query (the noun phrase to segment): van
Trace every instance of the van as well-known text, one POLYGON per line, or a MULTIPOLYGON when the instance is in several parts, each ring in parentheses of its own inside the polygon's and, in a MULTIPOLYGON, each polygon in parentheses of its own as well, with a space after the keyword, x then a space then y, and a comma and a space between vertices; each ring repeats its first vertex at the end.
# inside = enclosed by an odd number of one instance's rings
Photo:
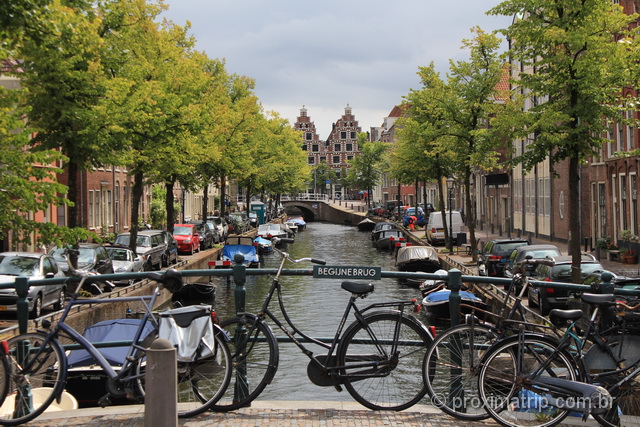
MULTIPOLYGON (((445 235, 442 218, 442 211, 430 212, 426 227, 426 237, 429 243, 433 245, 439 243, 444 243, 445 239, 445 235)), ((453 242, 457 245, 457 234, 465 232, 464 224, 461 213, 457 211, 445 212, 447 224, 452 232, 453 242), (449 223, 451 220, 451 226, 449 223)))

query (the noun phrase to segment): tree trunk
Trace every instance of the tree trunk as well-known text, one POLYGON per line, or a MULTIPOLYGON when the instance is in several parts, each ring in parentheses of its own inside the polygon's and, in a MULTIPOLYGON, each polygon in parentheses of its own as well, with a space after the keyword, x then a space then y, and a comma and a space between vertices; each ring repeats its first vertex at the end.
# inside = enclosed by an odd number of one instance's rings
POLYGON ((475 211, 472 207, 472 202, 470 189, 471 181, 471 170, 467 167, 465 170, 464 186, 465 190, 465 223, 468 228, 469 232, 469 242, 471 247, 471 251, 474 262, 477 260, 477 241, 475 233, 475 211))
POLYGON ((223 217, 228 208, 227 207, 225 202, 226 198, 226 176, 222 175, 220 179, 220 204, 221 206, 220 213, 223 217))
POLYGON ((165 207, 167 215, 167 219, 166 230, 173 234, 175 213, 174 208, 174 198, 175 200, 173 189, 174 191, 175 181, 173 180, 165 183, 166 194, 165 201, 165 207))
POLYGON ((134 185, 132 189, 131 212, 130 244, 130 249, 137 255, 136 246, 139 222, 139 208, 143 192, 143 179, 144 177, 142 172, 138 172, 134 174, 134 185))
POLYGON ((68 206, 68 228, 75 228, 79 226, 79 221, 78 214, 79 210, 78 183, 78 166, 76 162, 70 160, 67 166, 68 174, 68 199, 73 203, 68 206))
POLYGON ((579 166, 578 156, 571 156, 569 160, 569 230, 570 234, 569 239, 569 252, 572 257, 572 276, 571 274, 572 283, 581 283, 580 267, 581 263, 581 250, 580 246, 581 240, 581 230, 579 206, 579 199, 580 195, 579 166))
POLYGON ((246 190, 245 204, 246 206, 245 208, 247 215, 250 211, 250 204, 251 190, 251 186, 249 185, 247 185, 246 190))
POLYGON ((203 192, 202 213, 202 219, 203 223, 207 221, 206 220, 208 215, 208 191, 209 183, 205 183, 204 187, 203 188, 203 192))
POLYGON ((445 240, 446 247, 450 247, 449 243, 451 236, 449 235, 449 231, 447 221, 447 217, 446 213, 444 195, 444 191, 442 179, 438 179, 438 190, 440 202, 440 209, 442 217, 442 222, 444 230, 445 240))

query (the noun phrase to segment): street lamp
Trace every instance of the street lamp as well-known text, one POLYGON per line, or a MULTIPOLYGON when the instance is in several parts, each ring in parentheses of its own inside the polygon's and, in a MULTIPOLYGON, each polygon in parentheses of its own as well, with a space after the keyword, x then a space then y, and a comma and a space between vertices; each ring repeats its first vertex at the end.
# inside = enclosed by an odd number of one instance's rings
POLYGON ((453 178, 449 177, 446 181, 447 183, 449 203, 448 202, 449 212, 449 253, 453 255, 453 247, 452 224, 452 201, 453 191, 455 183, 453 178))

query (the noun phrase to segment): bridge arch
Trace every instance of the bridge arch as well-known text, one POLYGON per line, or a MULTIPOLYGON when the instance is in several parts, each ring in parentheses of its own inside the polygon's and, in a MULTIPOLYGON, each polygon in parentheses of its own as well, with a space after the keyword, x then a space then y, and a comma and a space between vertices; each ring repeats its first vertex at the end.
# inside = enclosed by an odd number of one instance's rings
POLYGON ((292 201, 283 202, 283 206, 285 209, 290 208, 296 208, 301 211, 305 221, 309 222, 314 221, 320 219, 319 204, 322 202, 313 201, 315 202, 292 201))

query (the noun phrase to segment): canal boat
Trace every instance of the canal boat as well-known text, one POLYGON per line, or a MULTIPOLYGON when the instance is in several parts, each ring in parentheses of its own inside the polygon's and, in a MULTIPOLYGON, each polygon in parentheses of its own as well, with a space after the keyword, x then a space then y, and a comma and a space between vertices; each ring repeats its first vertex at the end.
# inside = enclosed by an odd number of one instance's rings
MULTIPOLYGON (((402 272, 418 272, 433 273, 441 269, 441 263, 437 252, 433 247, 427 246, 407 246, 403 247, 399 247, 396 253, 396 268, 402 272)), ((421 279, 415 279, 401 278, 399 282, 409 285, 417 287, 424 281, 421 279)))
POLYGON ((384 230, 378 234, 377 239, 374 243, 377 249, 384 250, 393 250, 397 247, 407 244, 407 240, 406 237, 402 231, 398 229, 394 230, 384 230))
POLYGON ((380 222, 375 225, 372 231, 371 236, 372 241, 375 242, 383 231, 390 230, 397 230, 399 226, 395 223, 391 222, 380 222))
MULTIPOLYGON (((446 319, 450 319, 450 311, 449 298, 451 291, 445 288, 446 284, 443 283, 430 291, 424 296, 422 303, 425 313, 428 317, 432 317, 446 319)), ((471 292, 459 290, 460 300, 460 310, 462 314, 468 314, 472 312, 474 308, 483 310, 487 310, 488 306, 483 300, 471 292)))
POLYGON ((258 228, 257 235, 262 238, 270 240, 274 237, 281 238, 287 238, 287 232, 282 229, 279 224, 261 224, 258 228))
POLYGON ((269 254, 273 252, 273 245, 272 241, 259 236, 254 239, 254 243, 256 243, 257 244, 258 254, 260 256, 267 254, 269 254))
MULTIPOLYGON (((107 376, 91 355, 85 349, 71 350, 68 356, 68 371, 65 389, 75 397, 80 407, 97 406, 99 400, 105 395, 107 376)), ((85 329, 83 336, 91 342, 123 342, 133 340, 142 319, 112 319, 99 322, 85 329)), ((129 345, 103 348, 98 349, 114 369, 118 371, 122 365, 129 349, 129 345)), ((147 348, 155 337, 153 323, 147 322, 141 338, 145 340, 141 343, 147 348)), ((127 398, 114 399, 113 404, 131 404, 127 398)))
POLYGON ((227 268, 234 264, 236 255, 242 255, 244 259, 242 264, 250 268, 258 268, 260 264, 257 245, 251 237, 245 236, 230 236, 225 240, 225 244, 221 252, 220 257, 220 261, 229 261, 228 265, 222 266, 227 268))
POLYGON ((375 227, 376 223, 370 219, 369 218, 365 218, 357 224, 357 226, 358 230, 363 231, 372 231, 375 227))
POLYGON ((299 216, 291 216, 293 217, 289 217, 288 221, 293 223, 296 224, 297 228, 298 231, 302 231, 306 229, 306 222, 303 217, 299 216))
POLYGON ((287 227, 295 233, 299 232, 298 231, 298 225, 294 222, 290 220, 287 220, 285 223, 287 227))

